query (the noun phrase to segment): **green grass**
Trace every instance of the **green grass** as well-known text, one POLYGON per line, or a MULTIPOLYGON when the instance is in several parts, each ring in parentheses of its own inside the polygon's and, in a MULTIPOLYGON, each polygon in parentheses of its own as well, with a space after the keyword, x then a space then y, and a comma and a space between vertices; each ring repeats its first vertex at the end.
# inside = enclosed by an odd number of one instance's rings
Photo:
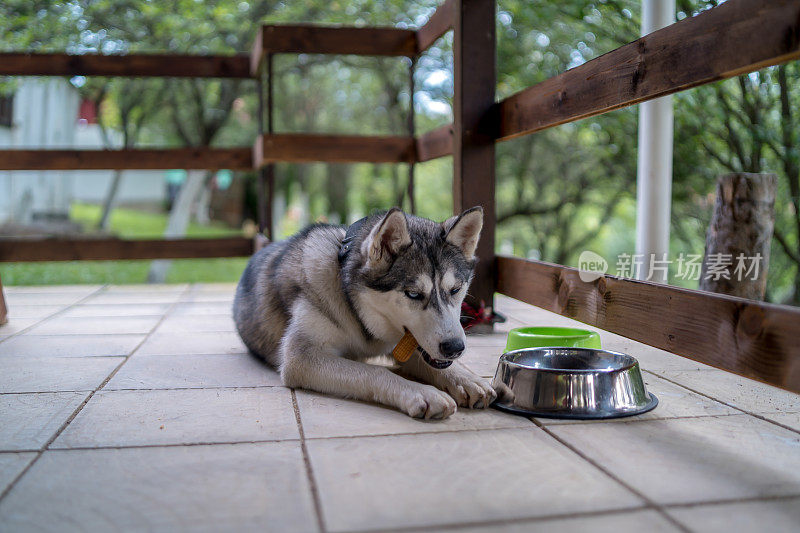
MULTIPOLYGON (((146 283, 150 260, 133 261, 84 261, 62 262, 5 263, 0 266, 0 274, 4 285, 107 284, 127 284, 146 283)), ((223 258, 219 259, 188 259, 174 260, 167 276, 168 283, 237 281, 247 262, 247 258, 223 258)), ((132 209, 118 208, 113 211, 111 219, 111 232, 121 238, 160 238, 166 228, 167 214, 149 213, 132 209)), ((240 230, 215 222, 207 226, 191 223, 187 230, 187 237, 219 237, 241 235, 240 230)), ((95 228, 101 213, 100 205, 74 204, 71 209, 70 218, 79 223, 88 231, 95 228)))
MULTIPOLYGON (((111 217, 110 232, 121 238, 161 238, 166 228, 168 216, 166 213, 150 213, 132 209, 118 208, 113 211, 111 217)), ((91 231, 96 227, 101 215, 101 207, 97 205, 83 204, 73 204, 70 211, 70 219, 82 225, 86 231, 91 231)), ((191 223, 187 230, 187 237, 213 237, 234 236, 242 234, 238 229, 229 227, 219 222, 213 222, 207 226, 191 223)))

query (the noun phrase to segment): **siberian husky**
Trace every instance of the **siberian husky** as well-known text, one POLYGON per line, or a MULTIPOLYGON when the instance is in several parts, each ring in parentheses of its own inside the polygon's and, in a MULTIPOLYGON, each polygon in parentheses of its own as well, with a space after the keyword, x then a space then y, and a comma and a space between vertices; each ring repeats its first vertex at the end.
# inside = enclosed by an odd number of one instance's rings
POLYGON ((477 206, 441 223, 407 214, 396 208, 367 217, 349 227, 321 224, 312 225, 287 240, 270 244, 252 256, 237 287, 233 310, 237 330, 248 349, 278 369, 284 385, 338 396, 382 403, 419 418, 447 418, 459 407, 487 408, 497 396, 489 383, 455 361, 464 351, 466 337, 460 323, 460 311, 477 259, 474 255, 483 221, 483 210, 477 206), (394 373, 388 367, 367 363, 368 359, 390 352, 407 331, 413 334, 423 351, 418 350, 394 373))

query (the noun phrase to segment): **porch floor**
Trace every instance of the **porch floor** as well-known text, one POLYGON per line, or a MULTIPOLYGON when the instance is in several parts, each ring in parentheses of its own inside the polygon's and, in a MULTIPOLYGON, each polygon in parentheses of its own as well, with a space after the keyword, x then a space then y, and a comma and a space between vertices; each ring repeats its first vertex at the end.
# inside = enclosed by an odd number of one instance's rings
MULTIPOLYGON (((494 410, 460 411, 447 421, 418 421, 386 408, 282 388, 277 374, 248 356, 234 331, 230 310, 234 285, 6 287, 11 322, 0 329, 0 530, 88 531, 105 530, 277 530, 281 531, 444 530, 496 531, 573 530, 719 531, 740 530, 797 531, 800 526, 800 396, 726 373, 609 333, 600 332, 605 347, 638 357, 649 388, 662 402, 653 412, 631 419, 578 423, 512 416, 494 410)), ((469 337, 464 362, 478 373, 491 378, 508 329, 524 324, 576 325, 570 320, 498 295, 496 307, 510 318, 498 334, 469 337)))

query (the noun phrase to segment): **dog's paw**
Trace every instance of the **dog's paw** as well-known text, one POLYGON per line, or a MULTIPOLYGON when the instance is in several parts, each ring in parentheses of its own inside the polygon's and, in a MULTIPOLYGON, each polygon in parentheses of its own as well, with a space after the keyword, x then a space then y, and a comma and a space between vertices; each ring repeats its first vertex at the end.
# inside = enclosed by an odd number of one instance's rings
POLYGON ((492 387, 488 380, 480 377, 465 369, 454 369, 454 371, 447 373, 443 377, 441 385, 443 389, 454 398, 458 406, 474 409, 481 409, 489 407, 497 397, 497 393, 492 387))
POLYGON ((450 396, 432 386, 426 385, 420 385, 419 387, 415 387, 403 393, 403 397, 400 408, 410 416, 415 418, 434 419, 443 419, 447 418, 457 411, 456 403, 450 396))

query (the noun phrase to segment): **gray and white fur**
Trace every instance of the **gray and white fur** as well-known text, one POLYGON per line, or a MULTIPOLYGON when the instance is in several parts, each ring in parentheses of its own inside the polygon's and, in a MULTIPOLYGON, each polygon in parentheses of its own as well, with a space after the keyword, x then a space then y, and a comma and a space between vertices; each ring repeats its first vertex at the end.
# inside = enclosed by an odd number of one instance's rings
POLYGON ((477 261, 474 255, 483 221, 483 210, 478 206, 440 223, 404 213, 397 208, 368 217, 352 236, 348 251, 339 258, 346 227, 323 224, 312 225, 285 241, 271 243, 251 257, 237 288, 233 309, 237 330, 248 349, 278 369, 284 385, 393 406, 413 417, 446 418, 455 412, 457 407, 486 408, 497 396, 489 383, 456 362, 444 369, 434 368, 460 357, 467 341, 459 320, 461 307, 477 261), (432 360, 429 364, 417 352, 395 372, 366 360, 389 353, 407 330, 411 332, 432 360))

